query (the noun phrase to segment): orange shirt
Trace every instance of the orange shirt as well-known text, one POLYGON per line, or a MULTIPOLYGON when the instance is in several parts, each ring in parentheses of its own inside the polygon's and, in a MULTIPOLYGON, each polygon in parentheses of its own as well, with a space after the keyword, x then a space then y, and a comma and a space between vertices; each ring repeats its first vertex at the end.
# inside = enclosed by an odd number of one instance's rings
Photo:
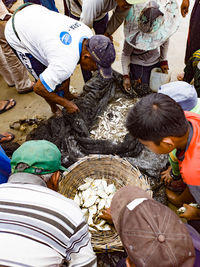
POLYGON ((185 183, 192 186, 200 186, 200 115, 192 112, 185 112, 185 115, 188 121, 191 123, 192 127, 192 133, 191 138, 189 134, 188 142, 186 147, 186 151, 181 156, 181 158, 179 154, 178 158, 180 170, 181 175, 185 183))

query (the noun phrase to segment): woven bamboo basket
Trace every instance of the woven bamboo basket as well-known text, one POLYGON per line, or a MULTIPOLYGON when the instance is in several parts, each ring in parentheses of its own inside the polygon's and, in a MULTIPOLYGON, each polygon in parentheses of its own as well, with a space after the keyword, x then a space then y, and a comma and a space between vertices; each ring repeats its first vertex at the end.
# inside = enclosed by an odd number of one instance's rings
MULTIPOLYGON (((59 188, 60 193, 69 198, 74 199, 77 189, 80 185, 85 183, 84 179, 87 177, 90 177, 94 179, 100 179, 104 178, 108 184, 114 184, 116 187, 118 189, 126 185, 131 184, 138 186, 148 191, 151 196, 152 191, 150 189, 148 182, 142 174, 127 161, 117 156, 107 155, 92 155, 83 158, 78 161, 74 164, 69 167, 67 172, 65 172, 65 176, 60 183, 59 188)), ((115 251, 122 251, 123 247, 119 237, 115 231, 114 227, 109 231, 91 231, 92 238, 91 239, 93 247, 96 252, 115 251)))

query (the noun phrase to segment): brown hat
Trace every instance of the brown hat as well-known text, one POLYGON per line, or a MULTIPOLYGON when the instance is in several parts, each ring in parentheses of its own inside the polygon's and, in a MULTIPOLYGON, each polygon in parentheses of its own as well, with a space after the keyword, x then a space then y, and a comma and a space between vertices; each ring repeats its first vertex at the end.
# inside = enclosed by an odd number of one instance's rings
POLYGON ((120 189, 114 196, 111 205, 111 213, 114 224, 126 251, 131 261, 138 267, 152 266, 153 267, 192 267, 195 259, 195 252, 191 238, 184 224, 174 212, 167 207, 150 198, 148 194, 141 189, 134 186, 127 186, 120 189))

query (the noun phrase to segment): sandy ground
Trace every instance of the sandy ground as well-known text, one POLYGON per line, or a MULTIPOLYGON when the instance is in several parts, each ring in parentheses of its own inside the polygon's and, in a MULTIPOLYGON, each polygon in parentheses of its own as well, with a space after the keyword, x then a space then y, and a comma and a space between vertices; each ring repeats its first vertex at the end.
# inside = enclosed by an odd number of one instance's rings
MULTIPOLYGON (((1 100, 13 98, 16 100, 17 104, 14 108, 0 115, 0 132, 10 131, 14 133, 16 137, 14 141, 21 143, 25 141, 26 134, 30 131, 30 127, 26 128, 22 131, 10 129, 9 125, 16 121, 26 118, 30 119, 36 116, 44 118, 48 118, 52 115, 49 107, 47 103, 39 96, 34 93, 34 92, 23 95, 19 95, 16 90, 15 87, 9 88, 1 76, 0 77, 0 98, 1 100)), ((170 39, 170 44, 168 54, 168 58, 172 79, 174 82, 178 73, 182 72, 184 65, 184 58, 187 35, 188 30, 188 26, 190 14, 188 14, 186 18, 181 18, 181 23, 179 29, 170 39)), ((114 35, 114 43, 117 53, 116 61, 114 62, 113 67, 117 71, 121 72, 120 56, 122 48, 123 42, 123 30, 121 26, 114 35)), ((83 86, 83 81, 79 66, 76 70, 71 79, 71 85, 75 88, 80 92, 83 86)), ((60 12, 63 13, 63 0, 57 0, 56 4, 60 12)), ((12 9, 15 10, 18 5, 22 3, 22 0, 18 0, 13 6, 12 9)), ((194 5, 191 1, 191 7, 194 5)))

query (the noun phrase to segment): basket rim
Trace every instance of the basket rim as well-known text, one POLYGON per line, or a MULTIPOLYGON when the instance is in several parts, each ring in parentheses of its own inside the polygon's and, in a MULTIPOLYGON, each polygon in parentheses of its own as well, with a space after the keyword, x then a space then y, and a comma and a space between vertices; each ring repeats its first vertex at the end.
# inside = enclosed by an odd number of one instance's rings
POLYGON ((127 160, 116 155, 112 155, 110 154, 106 155, 102 154, 91 154, 87 156, 85 156, 77 161, 67 168, 67 170, 62 174, 65 176, 73 170, 82 163, 86 162, 87 161, 106 159, 109 159, 118 161, 118 162, 123 164, 126 165, 127 168, 130 168, 130 170, 137 170, 139 169, 131 165, 127 160))

